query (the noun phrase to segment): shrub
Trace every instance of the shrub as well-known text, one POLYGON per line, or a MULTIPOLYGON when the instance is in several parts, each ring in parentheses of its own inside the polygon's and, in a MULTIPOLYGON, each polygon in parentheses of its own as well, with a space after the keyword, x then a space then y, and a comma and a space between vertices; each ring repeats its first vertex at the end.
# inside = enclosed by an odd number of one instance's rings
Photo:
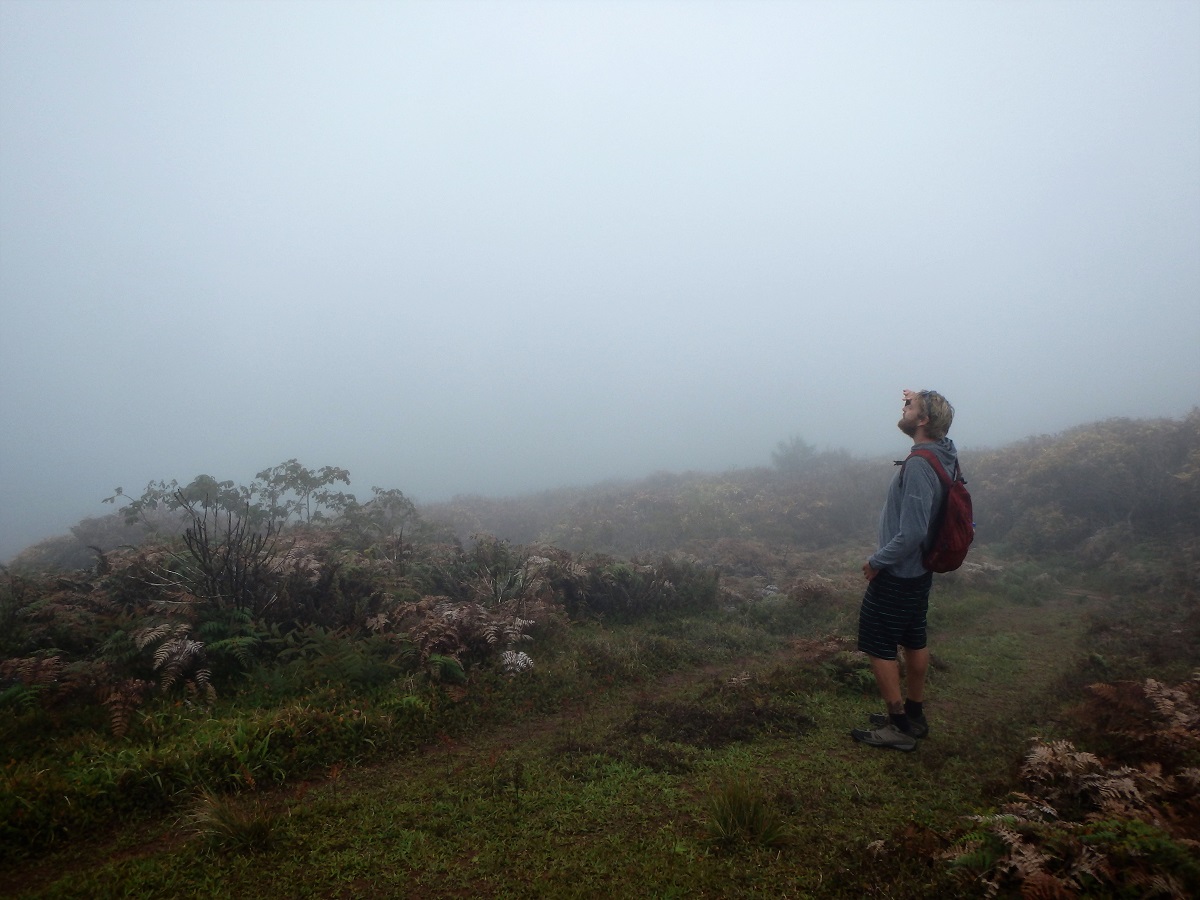
POLYGON ((654 565, 637 560, 628 563, 611 560, 603 560, 588 568, 586 582, 566 597, 567 611, 574 616, 600 615, 624 622, 651 615, 671 615, 688 612, 702 612, 716 610, 720 603, 719 574, 716 569, 708 569, 689 559, 665 555, 654 565))

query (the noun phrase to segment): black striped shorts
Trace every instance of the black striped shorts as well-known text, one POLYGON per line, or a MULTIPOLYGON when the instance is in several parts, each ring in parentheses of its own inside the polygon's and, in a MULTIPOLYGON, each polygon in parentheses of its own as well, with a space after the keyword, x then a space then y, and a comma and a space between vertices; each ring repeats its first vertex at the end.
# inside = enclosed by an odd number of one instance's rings
POLYGON ((932 581, 932 572, 913 578, 899 578, 881 571, 868 585, 861 606, 859 620, 858 649, 878 659, 896 660, 898 645, 910 649, 923 649, 927 644, 927 620, 928 602, 932 581))

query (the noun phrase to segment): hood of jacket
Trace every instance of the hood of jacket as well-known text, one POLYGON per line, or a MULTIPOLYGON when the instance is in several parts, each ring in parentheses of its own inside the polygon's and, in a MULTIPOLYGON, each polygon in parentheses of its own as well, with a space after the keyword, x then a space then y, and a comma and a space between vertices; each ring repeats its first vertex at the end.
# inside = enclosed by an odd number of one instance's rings
POLYGON ((949 476, 953 478, 954 468, 957 462, 957 450, 952 440, 946 436, 937 441, 913 443, 912 450, 933 450, 949 476))

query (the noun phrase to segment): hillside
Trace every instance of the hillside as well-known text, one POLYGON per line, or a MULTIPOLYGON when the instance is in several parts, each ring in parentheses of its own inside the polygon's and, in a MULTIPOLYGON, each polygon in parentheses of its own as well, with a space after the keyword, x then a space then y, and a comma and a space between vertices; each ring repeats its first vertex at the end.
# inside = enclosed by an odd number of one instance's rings
POLYGON ((1200 684, 1191 676, 1200 627, 1200 410, 1182 420, 1109 421, 963 458, 978 513, 979 541, 964 569, 938 579, 931 609, 935 733, 911 756, 853 746, 845 733, 877 706, 868 668, 852 642, 861 575, 891 463, 781 446, 774 468, 674 475, 506 500, 471 498, 418 508, 393 489, 362 503, 332 488, 346 472, 284 463, 243 487, 209 478, 154 485, 115 516, 80 523, 70 537, 29 548, 0 581, 0 741, 9 755, 0 786, 0 887, 19 896, 154 896, 212 892, 233 896, 593 896, 603 885, 687 896, 976 896, 987 883, 1006 890, 1037 884, 1062 896, 1114 896, 1153 882, 1169 897, 1200 888, 1194 853, 1200 813, 1200 684))
MULTIPOLYGON (((425 537, 468 542, 481 533, 517 544, 547 543, 570 552, 628 557, 666 552, 697 552, 730 569, 760 567, 765 558, 782 564, 789 556, 849 543, 865 547, 871 543, 882 492, 893 471, 891 458, 858 458, 843 452, 817 452, 797 439, 779 445, 774 466, 709 473, 659 473, 641 480, 553 490, 515 497, 459 496, 452 501, 413 507, 399 490, 380 491, 362 507, 392 502, 425 537)), ((978 543, 1006 553, 1071 552, 1095 563, 1112 555, 1123 541, 1162 538, 1188 545, 1200 531, 1200 410, 1181 419, 1109 420, 1027 439, 995 450, 962 450, 961 457, 975 503, 978 543)), ((186 522, 168 509, 172 482, 159 482, 146 489, 161 502, 141 507, 131 527, 122 513, 83 520, 66 535, 31 546, 10 564, 15 571, 86 568, 95 562, 94 546, 105 551, 139 541, 153 532, 179 533, 186 522)), ((200 475, 186 486, 195 498, 233 496, 235 510, 252 495, 229 482, 200 475)), ((284 492, 296 490, 295 460, 259 474, 273 476, 274 502, 286 503, 284 492)), ((321 474, 331 517, 338 515, 338 501, 354 495, 329 490, 348 471, 327 467, 319 473, 307 471, 312 482, 321 474)), ((342 518, 341 527, 355 528, 352 516, 342 518)))
MULTIPOLYGON (((660 474, 640 481, 503 499, 468 497, 423 508, 424 515, 466 542, 475 534, 490 534, 518 543, 545 542, 578 553, 605 553, 621 556, 686 551, 729 575, 754 574, 782 580, 803 574, 810 554, 841 546, 870 550, 884 488, 894 471, 891 458, 859 459, 844 453, 810 453, 778 461, 776 466, 717 473, 660 474)), ((995 450, 962 451, 961 458, 975 505, 978 546, 1010 558, 1057 554, 1072 554, 1083 564, 1124 566, 1131 563, 1125 549, 1133 542, 1158 541, 1194 559, 1200 534, 1200 408, 1179 420, 1109 420, 1026 440, 995 450)))

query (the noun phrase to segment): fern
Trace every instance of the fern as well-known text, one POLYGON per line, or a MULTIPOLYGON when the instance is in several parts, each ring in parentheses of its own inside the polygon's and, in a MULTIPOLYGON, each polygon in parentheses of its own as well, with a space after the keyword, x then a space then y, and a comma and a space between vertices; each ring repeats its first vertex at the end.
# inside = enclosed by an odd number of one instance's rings
POLYGON ((127 669, 135 666, 140 658, 142 648, 138 647, 131 634, 125 627, 119 627, 111 633, 98 650, 101 659, 117 667, 127 669))
POLYGON ((1088 688, 1089 696, 1079 712, 1080 718, 1094 728, 1104 744, 1123 757, 1134 760, 1153 759, 1169 766, 1179 766, 1200 754, 1200 673, 1190 681, 1173 687, 1152 679, 1142 681, 1094 684, 1088 688))
POLYGON ((477 602, 456 603, 443 596, 432 596, 400 607, 400 626, 407 629, 408 637, 416 647, 422 660, 426 662, 434 655, 452 657, 464 666, 472 662, 479 662, 513 649, 515 645, 533 639, 527 632, 536 622, 513 614, 512 609, 486 608, 477 602))
POLYGON ((109 714, 112 733, 117 737, 124 737, 129 729, 133 713, 142 703, 151 685, 150 683, 139 679, 127 679, 117 684, 106 685, 100 690, 101 699, 109 714))
POLYGON ((161 690, 166 691, 181 680, 190 692, 211 701, 217 694, 211 682, 211 671, 206 665, 205 643, 188 638, 189 628, 186 624, 161 624, 143 629, 134 634, 134 642, 141 649, 157 645, 153 655, 152 667, 159 675, 161 690))
POLYGON ((510 675, 516 675, 532 670, 534 666, 533 660, 525 653, 520 651, 506 650, 501 656, 501 663, 504 673, 510 675))
POLYGON ((391 623, 390 616, 385 613, 380 613, 370 617, 365 620, 366 627, 373 633, 383 633, 391 623))
POLYGON ((444 656, 437 654, 432 654, 427 661, 428 668, 431 676, 435 682, 461 685, 466 683, 467 677, 462 664, 456 659, 450 656, 444 656))
POLYGON ((172 638, 180 631, 186 632, 186 626, 168 623, 160 623, 159 625, 149 626, 140 630, 134 634, 133 639, 136 646, 141 650, 149 646, 159 643, 168 638, 172 638))
MULTIPOLYGON (((1034 741, 1020 771, 1028 792, 1014 794, 1000 813, 969 817, 983 827, 964 837, 950 854, 955 868, 978 879, 988 897, 1019 885, 1022 897, 1076 897, 1113 888, 1129 895, 1183 897, 1200 895, 1199 845, 1191 829, 1200 816, 1200 770, 1189 766, 1172 771, 1159 761, 1142 759, 1139 765, 1115 765, 1090 752, 1079 750, 1068 741, 1034 741)), ((1193 739, 1195 682, 1172 688, 1150 680, 1141 684, 1092 685, 1091 696, 1106 703, 1111 721, 1122 721, 1131 736, 1130 721, 1139 717, 1154 736, 1124 744, 1137 747, 1143 756, 1147 747, 1162 747, 1170 757, 1193 739)))
POLYGON ((254 635, 245 635, 226 638, 205 645, 208 655, 227 654, 231 656, 245 669, 249 669, 254 663, 254 653, 260 642, 258 637, 254 635))
POLYGON ((11 706, 27 712, 40 705, 48 705, 71 698, 100 703, 107 710, 113 733, 119 737, 127 733, 132 713, 143 701, 149 683, 133 678, 116 680, 111 663, 104 660, 65 663, 61 655, 30 657, 0 662, 0 678, 14 679, 17 683, 0 693, 0 708, 11 706))
POLYGON ((17 683, 0 690, 0 710, 13 709, 21 713, 27 713, 39 706, 44 688, 42 686, 17 683))
POLYGON ((24 657, 0 662, 0 678, 16 680, 27 686, 47 686, 57 684, 64 670, 64 661, 61 656, 55 654, 24 657))

